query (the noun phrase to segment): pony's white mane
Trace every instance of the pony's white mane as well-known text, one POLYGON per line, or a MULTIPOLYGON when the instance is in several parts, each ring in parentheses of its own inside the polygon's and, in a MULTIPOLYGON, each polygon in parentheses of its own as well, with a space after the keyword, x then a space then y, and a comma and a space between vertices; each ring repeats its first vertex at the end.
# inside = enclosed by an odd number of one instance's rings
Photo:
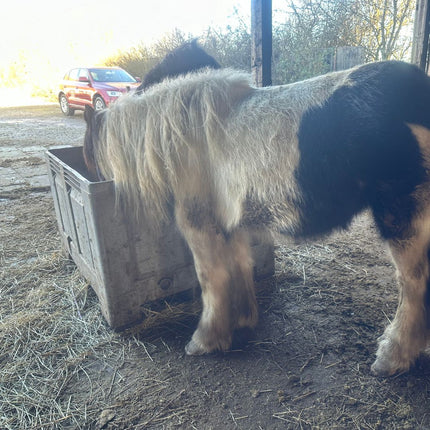
POLYGON ((138 207, 144 200, 146 209, 153 211, 158 215, 166 215, 166 204, 174 193, 182 188, 176 186, 192 174, 205 178, 208 174, 209 162, 204 158, 213 157, 221 150, 218 146, 225 131, 225 120, 236 102, 252 90, 248 75, 229 70, 224 70, 220 73, 208 71, 171 80, 167 80, 138 97, 131 95, 123 96, 105 112, 105 129, 100 137, 96 153, 97 161, 103 175, 114 180, 119 197, 129 202, 131 207, 138 207))

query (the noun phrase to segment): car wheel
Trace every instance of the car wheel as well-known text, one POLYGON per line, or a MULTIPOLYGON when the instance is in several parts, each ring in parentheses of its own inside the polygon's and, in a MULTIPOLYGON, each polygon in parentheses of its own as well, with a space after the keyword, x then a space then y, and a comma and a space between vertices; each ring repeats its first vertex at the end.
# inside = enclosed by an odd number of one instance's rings
POLYGON ((106 105, 104 101, 101 96, 96 96, 94 99, 93 104, 95 111, 99 111, 105 109, 106 107, 106 105))
POLYGON ((71 108, 65 95, 63 94, 59 97, 60 107, 64 115, 69 116, 75 115, 74 114, 74 109, 71 108))

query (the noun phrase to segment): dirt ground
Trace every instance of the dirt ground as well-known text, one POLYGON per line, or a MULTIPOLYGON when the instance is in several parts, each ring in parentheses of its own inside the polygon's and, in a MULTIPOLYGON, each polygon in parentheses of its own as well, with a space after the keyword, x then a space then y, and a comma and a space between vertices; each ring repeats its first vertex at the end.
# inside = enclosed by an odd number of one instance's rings
POLYGON ((395 311, 397 295, 393 266, 367 213, 358 217, 349 230, 315 242, 298 244, 276 239, 276 272, 273 278, 258 285, 260 320, 254 332, 238 333, 232 351, 201 357, 184 356, 184 347, 198 321, 198 303, 191 304, 187 311, 170 313, 151 327, 132 329, 125 333, 116 333, 107 326, 99 310, 97 298, 71 262, 63 257, 43 158, 44 148, 62 144, 81 145, 85 127, 82 113, 69 118, 63 117, 58 106, 36 107, 0 109, 0 428, 11 429, 392 429, 430 429, 430 357, 423 354, 409 373, 386 379, 371 377, 370 366, 374 359, 377 339, 395 311))

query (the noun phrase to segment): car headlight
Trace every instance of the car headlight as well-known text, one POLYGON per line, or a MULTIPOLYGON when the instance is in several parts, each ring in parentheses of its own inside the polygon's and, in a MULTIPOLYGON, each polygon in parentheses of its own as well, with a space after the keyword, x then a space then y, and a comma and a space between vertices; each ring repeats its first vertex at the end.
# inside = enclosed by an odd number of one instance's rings
POLYGON ((121 92, 117 91, 107 91, 107 94, 111 97, 119 97, 121 94, 121 92))

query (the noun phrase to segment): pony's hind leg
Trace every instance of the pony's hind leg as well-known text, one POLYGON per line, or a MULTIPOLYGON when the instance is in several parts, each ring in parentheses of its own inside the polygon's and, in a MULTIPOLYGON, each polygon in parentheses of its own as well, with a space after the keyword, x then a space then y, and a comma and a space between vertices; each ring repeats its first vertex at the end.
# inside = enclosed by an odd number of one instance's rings
POLYGON ((253 266, 247 233, 240 230, 227 235, 217 226, 212 217, 205 217, 197 223, 191 217, 186 207, 176 207, 176 214, 177 223, 189 246, 193 255, 196 271, 202 290, 203 311, 198 326, 186 348, 187 355, 197 355, 207 353, 217 350, 226 350, 230 348, 232 339, 232 334, 235 328, 255 325, 257 321, 257 307, 254 290, 252 270, 253 266))
POLYGON ((408 370, 425 347, 429 336, 429 269, 430 211, 426 210, 411 225, 412 236, 407 239, 397 241, 393 240, 389 243, 393 258, 397 268, 397 274, 399 285, 399 301, 397 311, 394 319, 379 340, 376 360, 372 366, 372 372, 377 375, 386 376, 408 370))

